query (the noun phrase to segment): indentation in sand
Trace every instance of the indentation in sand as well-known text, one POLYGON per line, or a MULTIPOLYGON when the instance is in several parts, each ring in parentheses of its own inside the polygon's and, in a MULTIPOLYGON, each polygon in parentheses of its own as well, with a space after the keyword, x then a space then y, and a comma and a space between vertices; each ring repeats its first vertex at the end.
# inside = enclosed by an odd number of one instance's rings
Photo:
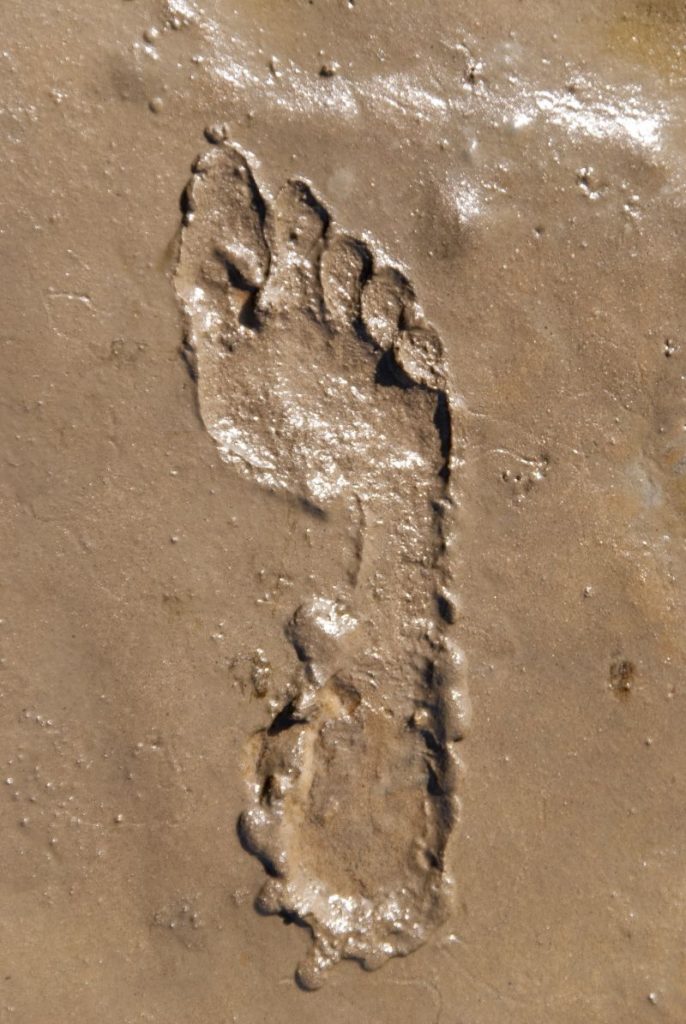
POLYGON ((249 478, 325 516, 335 507, 349 518, 350 569, 334 592, 315 592, 294 611, 286 632, 300 661, 290 698, 260 733, 248 739, 248 804, 239 823, 243 842, 263 863, 268 874, 257 907, 309 926, 314 942, 297 975, 303 987, 316 988, 329 968, 342 958, 355 958, 370 970, 421 945, 444 917, 451 886, 445 852, 457 815, 458 760, 454 744, 463 737, 470 714, 461 653, 448 635, 457 615, 448 552, 455 514, 455 402, 449 392, 441 338, 426 320, 407 276, 379 259, 370 245, 337 229, 327 208, 304 180, 288 181, 272 202, 258 186, 247 157, 224 140, 198 160, 188 189, 175 286, 185 319, 187 357, 197 382, 201 416, 223 459, 249 478))

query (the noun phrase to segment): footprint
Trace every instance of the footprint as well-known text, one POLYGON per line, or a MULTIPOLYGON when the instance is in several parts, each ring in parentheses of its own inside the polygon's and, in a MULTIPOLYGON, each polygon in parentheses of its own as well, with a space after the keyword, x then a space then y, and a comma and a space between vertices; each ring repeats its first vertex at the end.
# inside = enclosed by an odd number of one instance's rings
POLYGON ((369 970, 419 947, 445 916, 452 885, 445 852, 456 820, 459 761, 454 746, 464 735, 470 713, 461 654, 448 635, 457 615, 448 556, 454 517, 455 415, 458 406, 449 393, 441 340, 423 314, 407 276, 383 262, 367 243, 339 231, 326 207, 304 180, 289 181, 272 201, 258 186, 248 160, 237 148, 223 142, 199 158, 189 185, 175 285, 185 320, 187 358, 196 379, 201 417, 225 461, 267 489, 277 490, 324 516, 335 510, 349 518, 350 570, 334 592, 314 593, 296 608, 286 631, 300 665, 289 701, 247 745, 248 803, 239 823, 244 845, 262 861, 268 877, 257 900, 258 908, 308 926, 313 944, 296 974, 303 988, 318 988, 329 968, 343 958, 357 959, 369 970))

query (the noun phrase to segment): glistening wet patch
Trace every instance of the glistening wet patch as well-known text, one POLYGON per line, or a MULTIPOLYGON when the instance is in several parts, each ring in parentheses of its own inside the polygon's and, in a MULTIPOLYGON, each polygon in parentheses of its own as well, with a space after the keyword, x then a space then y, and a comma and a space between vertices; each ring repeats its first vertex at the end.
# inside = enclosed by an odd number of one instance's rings
POLYGON ((462 656, 449 635, 456 611, 448 554, 455 508, 455 403, 448 387, 441 339, 425 318, 407 276, 378 259, 371 246, 338 230, 327 208, 304 180, 288 181, 272 202, 258 186, 247 158, 237 149, 223 142, 198 159, 188 188, 175 286, 185 319, 187 357, 197 382, 201 416, 224 461, 262 486, 326 516, 334 507, 348 518, 349 570, 332 592, 324 583, 294 610, 286 631, 300 666, 287 700, 261 732, 248 739, 248 804, 239 822, 242 841, 261 860, 269 874, 257 902, 260 909, 309 926, 314 942, 297 975, 304 988, 318 988, 327 970, 342 958, 356 958, 369 970, 419 947, 444 918, 452 883, 445 860, 457 815, 458 760, 455 748, 470 719, 462 656))

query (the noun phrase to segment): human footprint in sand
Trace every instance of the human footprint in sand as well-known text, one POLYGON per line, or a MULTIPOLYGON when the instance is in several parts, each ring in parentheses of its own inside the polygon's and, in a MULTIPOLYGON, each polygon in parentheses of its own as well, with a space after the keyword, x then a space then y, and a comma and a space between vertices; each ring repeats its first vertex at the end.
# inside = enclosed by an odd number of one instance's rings
POLYGON ((463 737, 469 716, 461 655, 448 635, 456 614, 447 554, 454 515, 455 404, 449 393, 440 336, 425 320, 409 280, 400 270, 379 261, 369 244, 337 230, 325 205, 303 180, 288 181, 272 202, 258 186, 245 154, 224 142, 198 159, 190 184, 175 284, 185 319, 187 356, 197 381, 201 416, 223 459, 260 484, 322 514, 342 513, 350 522, 351 567, 335 591, 305 598, 285 627, 300 663, 286 702, 267 726, 249 740, 248 805, 241 819, 241 837, 269 873, 257 906, 309 926, 314 941, 297 974, 303 987, 318 988, 327 969, 342 958, 354 958, 370 969, 420 946, 444 916, 451 884, 445 852, 456 818, 458 761, 454 744, 463 737))

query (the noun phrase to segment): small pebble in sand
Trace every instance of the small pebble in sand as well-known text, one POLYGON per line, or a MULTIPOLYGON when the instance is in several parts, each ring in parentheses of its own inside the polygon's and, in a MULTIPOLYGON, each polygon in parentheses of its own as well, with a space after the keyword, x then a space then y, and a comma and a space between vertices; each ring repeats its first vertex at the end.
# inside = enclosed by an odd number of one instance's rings
POLYGON ((229 126, 226 124, 215 123, 205 128, 205 132, 204 133, 208 141, 214 144, 219 144, 224 141, 229 137, 229 126))

